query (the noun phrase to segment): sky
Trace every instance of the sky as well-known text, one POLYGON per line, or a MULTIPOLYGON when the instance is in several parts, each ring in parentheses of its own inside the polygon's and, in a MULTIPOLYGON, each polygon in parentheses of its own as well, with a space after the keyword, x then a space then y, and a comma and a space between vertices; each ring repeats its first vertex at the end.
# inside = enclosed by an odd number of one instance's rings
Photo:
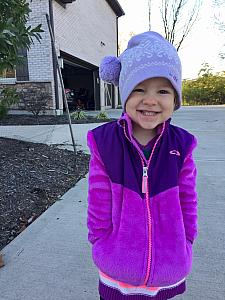
MULTIPOLYGON (((217 9, 212 5, 213 0, 203 0, 203 1, 197 22, 194 25, 191 31, 183 43, 178 53, 180 57, 182 65, 184 79, 192 79, 197 77, 202 64, 206 62, 212 67, 214 72, 225 70, 225 59, 223 60, 219 58, 219 54, 225 47, 223 47, 225 40, 225 33, 221 33, 215 23, 215 15, 220 17, 221 21, 225 19, 225 9, 217 9)), ((148 11, 148 0, 140 0, 136 1, 128 0, 118 0, 126 15, 119 18, 119 42, 121 41, 123 51, 126 47, 130 32, 134 32, 136 34, 149 30, 148 11)), ((152 0, 151 29, 164 35, 159 8, 161 1, 152 0)), ((195 0, 189 0, 189 4, 195 0)), ((223 8, 225 8, 225 1, 223 1, 224 5, 223 8)))

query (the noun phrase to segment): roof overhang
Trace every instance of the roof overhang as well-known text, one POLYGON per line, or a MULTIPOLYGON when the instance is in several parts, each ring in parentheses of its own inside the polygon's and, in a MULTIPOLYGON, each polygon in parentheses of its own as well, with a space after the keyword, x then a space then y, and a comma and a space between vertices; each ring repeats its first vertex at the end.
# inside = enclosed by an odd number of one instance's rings
POLYGON ((122 8, 118 1, 116 0, 106 0, 106 1, 115 13, 117 17, 121 17, 121 16, 125 15, 125 13, 122 8))
POLYGON ((66 4, 71 3, 77 0, 59 0, 64 4, 66 4))

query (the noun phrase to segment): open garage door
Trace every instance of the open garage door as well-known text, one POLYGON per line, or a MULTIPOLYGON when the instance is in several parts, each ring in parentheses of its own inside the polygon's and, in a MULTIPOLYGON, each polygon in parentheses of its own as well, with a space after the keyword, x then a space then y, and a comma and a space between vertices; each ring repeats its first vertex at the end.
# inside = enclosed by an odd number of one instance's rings
POLYGON ((98 67, 89 64, 85 62, 82 63, 79 59, 73 58, 73 59, 64 53, 62 54, 63 64, 62 73, 64 84, 66 91, 70 90, 72 99, 70 101, 69 105, 71 110, 75 110, 75 109, 79 108, 83 110, 95 110, 100 108, 100 87, 98 75, 98 67))

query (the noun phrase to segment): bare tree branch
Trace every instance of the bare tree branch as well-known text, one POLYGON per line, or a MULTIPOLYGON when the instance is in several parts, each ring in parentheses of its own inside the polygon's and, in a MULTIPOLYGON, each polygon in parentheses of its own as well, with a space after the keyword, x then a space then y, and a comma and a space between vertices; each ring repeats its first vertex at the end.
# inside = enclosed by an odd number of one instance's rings
POLYGON ((151 0, 148 0, 148 4, 149 16, 149 32, 151 29, 151 0))
MULTIPOLYGON (((225 11, 225 0, 214 0, 214 8, 215 6, 218 10, 218 13, 214 13, 215 23, 218 29, 221 33, 225 34, 225 25, 224 16, 220 15, 222 14, 220 13, 225 11)), ((220 59, 225 60, 225 44, 223 44, 223 48, 221 53, 219 53, 219 55, 220 59)))
POLYGON ((168 0, 162 0, 162 4, 161 13, 164 26, 165 36, 166 39, 169 39, 169 34, 168 19, 167 13, 168 11, 168 0))
POLYGON ((183 29, 183 33, 179 41, 176 45, 177 49, 177 52, 180 48, 182 43, 187 36, 190 32, 193 26, 197 20, 199 13, 201 3, 200 2, 196 2, 194 7, 191 13, 190 14, 189 18, 185 24, 183 29))
POLYGON ((174 7, 174 16, 172 25, 171 34, 170 41, 173 45, 174 42, 175 36, 175 28, 178 21, 178 19, 182 5, 183 0, 179 0, 179 2, 177 8, 174 7))
POLYGON ((161 0, 161 13, 164 29, 165 34, 165 38, 171 42, 171 43, 177 47, 177 50, 179 50, 184 40, 190 32, 193 26, 197 20, 200 9, 203 0, 195 0, 195 1, 191 9, 187 7, 189 7, 190 1, 186 0, 161 0), (179 29, 178 29, 181 24, 182 32, 181 36, 179 33, 179 29))
POLYGON ((225 23, 224 18, 225 17, 221 16, 221 12, 224 11, 225 7, 225 1, 223 0, 214 0, 214 7, 218 8, 219 12, 214 14, 215 22, 215 23, 218 27, 218 28, 221 32, 225 32, 225 23))

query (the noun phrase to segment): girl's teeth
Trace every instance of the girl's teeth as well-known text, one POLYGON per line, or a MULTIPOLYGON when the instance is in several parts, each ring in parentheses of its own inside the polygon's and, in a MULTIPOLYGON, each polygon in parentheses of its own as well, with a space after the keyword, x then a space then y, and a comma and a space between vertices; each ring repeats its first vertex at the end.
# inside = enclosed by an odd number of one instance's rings
POLYGON ((153 116, 157 114, 154 112, 142 111, 142 114, 148 116, 153 116))

